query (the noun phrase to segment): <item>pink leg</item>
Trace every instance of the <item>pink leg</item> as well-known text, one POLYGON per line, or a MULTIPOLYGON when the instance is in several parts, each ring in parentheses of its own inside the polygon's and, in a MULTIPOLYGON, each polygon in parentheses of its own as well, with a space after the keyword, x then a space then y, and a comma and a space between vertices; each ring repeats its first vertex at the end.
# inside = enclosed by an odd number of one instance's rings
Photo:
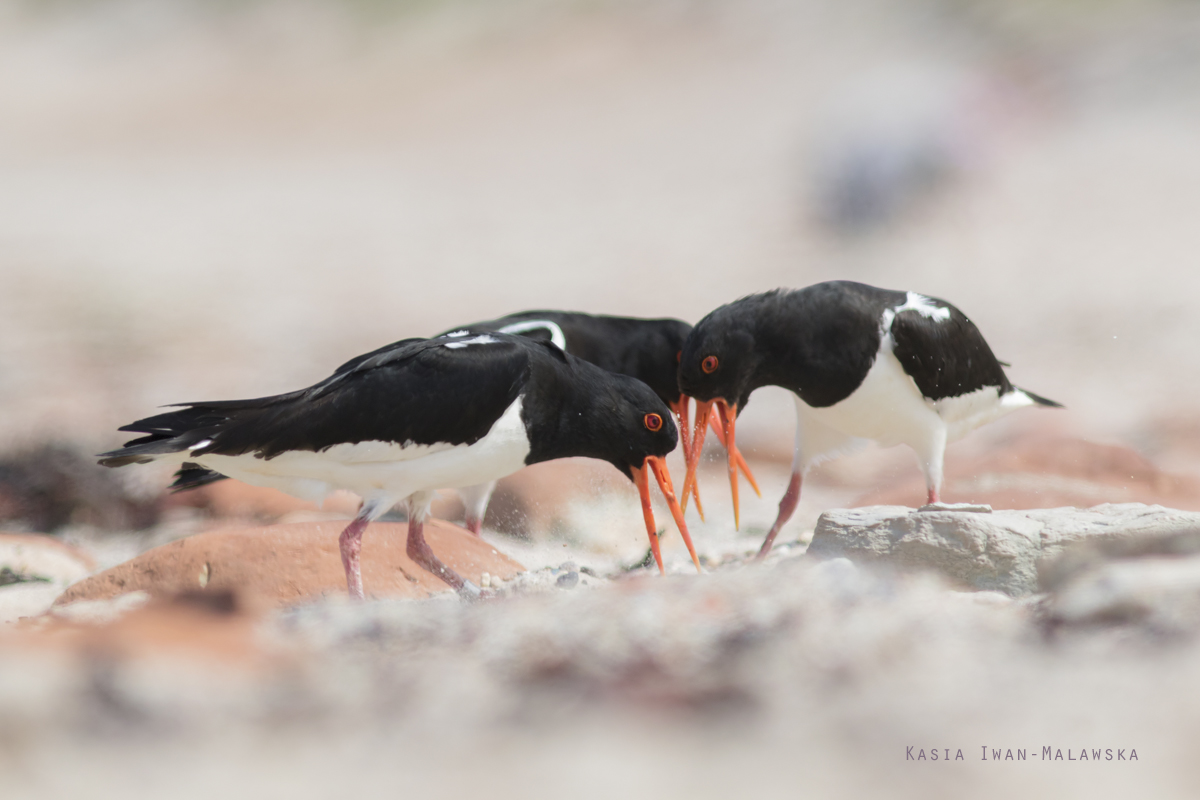
POLYGON ((363 583, 360 568, 360 555, 362 543, 362 536, 368 524, 368 520, 361 516, 355 518, 343 531, 339 538, 340 552, 346 575, 349 594, 353 598, 360 600, 364 599, 363 583))
POLYGON ((406 553, 413 561, 449 585, 461 594, 477 598, 480 593, 478 587, 463 578, 437 558, 423 536, 423 520, 416 515, 410 514, 406 553))
MULTIPOLYGON (((459 488, 458 492, 464 504, 464 526, 471 532, 477 536, 481 534, 483 520, 486 514, 490 498, 497 482, 493 481, 482 484, 459 488)), ((423 519, 425 514, 419 514, 419 508, 417 512, 423 519)))
POLYGON ((934 504, 940 502, 938 487, 931 487, 928 489, 927 504, 934 504))
POLYGON ((794 512, 799 500, 801 487, 801 475, 798 471, 793 473, 787 489, 779 504, 779 512, 775 521, 758 554, 758 558, 764 558, 771 550, 775 539, 783 525, 788 521, 794 512))

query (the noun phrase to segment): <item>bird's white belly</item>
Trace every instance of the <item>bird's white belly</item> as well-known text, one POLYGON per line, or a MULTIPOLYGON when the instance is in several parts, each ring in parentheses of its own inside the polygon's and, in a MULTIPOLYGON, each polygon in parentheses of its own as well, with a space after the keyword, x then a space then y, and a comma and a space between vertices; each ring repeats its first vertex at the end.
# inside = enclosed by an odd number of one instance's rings
POLYGON ((352 491, 365 499, 398 501, 415 492, 474 485, 508 475, 522 467, 530 447, 521 415, 522 400, 518 397, 493 425, 486 435, 471 445, 440 443, 432 445, 404 444, 380 441, 339 444, 321 451, 287 451, 267 460, 248 454, 237 456, 207 454, 188 459, 230 477, 255 485, 275 488, 304 499, 319 502, 332 491, 342 489, 352 491))
POLYGON ((903 443, 914 445, 925 442, 945 425, 935 407, 925 399, 893 353, 891 336, 884 337, 880 350, 871 368, 861 384, 850 396, 829 407, 815 408, 797 398, 797 411, 799 416, 850 437, 873 440, 886 447, 903 443))

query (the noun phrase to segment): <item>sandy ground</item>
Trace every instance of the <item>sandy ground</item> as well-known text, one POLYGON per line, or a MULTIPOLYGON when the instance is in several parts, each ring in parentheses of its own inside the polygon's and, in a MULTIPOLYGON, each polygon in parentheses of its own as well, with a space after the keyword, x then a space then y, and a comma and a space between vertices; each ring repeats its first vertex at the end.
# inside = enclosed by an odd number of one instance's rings
POLYGON ((182 609, 144 608, 82 643, 90 659, 66 658, 46 643, 70 650, 70 630, 0 654, 6 733, 0 755, 7 797, 206 797, 217 791, 237 797, 325 797, 335 793, 448 797, 664 796, 865 797, 1190 797, 1198 775, 1190 751, 1197 719, 1195 618, 1173 630, 1144 625, 1051 628, 1036 601, 1015 601, 997 593, 956 591, 936 579, 859 569, 843 559, 814 564, 787 548, 762 565, 731 562, 704 577, 630 575, 561 584, 562 571, 545 570, 512 580, 501 599, 470 605, 451 597, 419 602, 326 600, 258 621, 182 609))

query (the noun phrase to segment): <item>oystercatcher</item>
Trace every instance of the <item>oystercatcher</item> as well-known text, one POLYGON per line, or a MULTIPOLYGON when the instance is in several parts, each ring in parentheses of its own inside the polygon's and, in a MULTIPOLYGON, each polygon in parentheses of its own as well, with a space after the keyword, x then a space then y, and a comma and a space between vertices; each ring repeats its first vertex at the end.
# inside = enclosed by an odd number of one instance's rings
POLYGON ((648 472, 655 475, 698 570, 698 562, 663 459, 676 445, 677 433, 667 408, 646 385, 630 377, 609 373, 546 343, 506 334, 453 332, 433 339, 406 339, 350 360, 327 379, 297 392, 256 399, 181 404, 181 408, 130 424, 120 429, 148 434, 100 457, 100 464, 111 467, 162 460, 180 463, 179 480, 201 481, 213 472, 317 502, 336 489, 347 489, 363 497, 360 510, 338 539, 351 596, 364 597, 358 558, 366 525, 403 499, 407 504, 409 516, 407 551, 410 558, 463 594, 478 595, 480 590, 441 562, 423 539, 423 523, 436 489, 483 483, 534 463, 571 455, 608 460, 637 485, 654 554, 663 569, 648 489, 648 472))
MULTIPOLYGON (((680 432, 688 432, 688 398, 681 394, 677 378, 678 364, 683 345, 692 328, 687 322, 669 318, 648 319, 545 310, 536 310, 517 313, 493 320, 462 326, 446 332, 473 335, 491 332, 515 334, 546 341, 573 355, 586 360, 608 371, 636 378, 649 386, 677 417, 680 432)), ((465 504, 465 526, 478 535, 495 482, 457 489, 465 504)), ((754 489, 758 491, 754 477, 735 447, 734 455, 754 489)), ((681 435, 685 459, 690 456, 690 437, 681 435)), ((723 432, 718 427, 714 410, 711 414, 712 424, 724 444, 723 432)), ((693 489, 701 515, 698 490, 693 482, 693 489)), ((681 503, 685 509, 688 499, 684 496, 681 503)))
MULTIPOLYGON (((831 281, 793 291, 777 290, 746 297, 713 311, 696 325, 683 348, 678 379, 683 392, 697 399, 697 420, 683 492, 685 498, 694 479, 706 429, 699 422, 715 404, 728 442, 735 443, 735 419, 755 389, 769 384, 784 387, 794 394, 797 417, 792 475, 777 517, 758 555, 764 556, 797 505, 802 477, 811 467, 873 440, 884 446, 907 444, 915 451, 927 482, 929 504, 938 503, 946 444, 1014 409, 1035 405, 1061 407, 1058 403, 1013 386, 978 329, 961 311, 946 301, 911 292, 891 291, 849 281, 831 281)), ((738 511, 737 472, 729 464, 736 526, 738 511)))

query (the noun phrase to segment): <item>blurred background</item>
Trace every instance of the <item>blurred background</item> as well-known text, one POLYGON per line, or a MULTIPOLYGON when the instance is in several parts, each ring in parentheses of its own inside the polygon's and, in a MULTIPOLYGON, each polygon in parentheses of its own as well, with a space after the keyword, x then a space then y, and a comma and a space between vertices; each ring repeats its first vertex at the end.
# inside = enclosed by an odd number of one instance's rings
MULTIPOLYGON (((457 324, 537 307, 696 320, 713 308, 747 293, 841 277, 943 297, 960 306, 982 329, 1016 383, 1066 404, 1067 412, 1025 412, 974 436, 977 448, 1033 429, 1125 446, 1176 472, 1200 472, 1200 316, 1194 312, 1200 279, 1200 4, 1162 0, 929 0, 838 2, 831 0, 309 0, 305 2, 146 0, 3 0, 0 17, 0 451, 27 455, 50 443, 90 454, 122 442, 116 428, 167 402, 267 395, 314 383, 351 356, 403 337, 430 335, 457 324)), ((792 414, 781 390, 762 390, 738 430, 772 487, 748 509, 752 525, 769 526, 790 458, 792 414)), ((854 490, 817 503, 845 502, 878 479, 915 476, 909 453, 884 455, 854 490)))
MULTIPOLYGON (((1016 384, 1065 404, 1065 411, 1025 410, 978 431, 948 451, 946 498, 1020 508, 1140 501, 1200 511, 1200 3, 1163 0, 0 0, 0 530, 45 533, 84 552, 63 582, 0 572, 41 606, 0 606, 4 620, 40 613, 68 583, 163 542, 231 521, 310 520, 354 512, 348 497, 321 510, 226 483, 166 499, 166 473, 97 468, 91 455, 124 442, 117 428, 167 403, 270 395, 315 383, 348 358, 392 341, 535 307, 696 320, 744 294, 842 277, 949 299, 978 324, 1016 384)), ((1073 639, 1044 623, 1044 600, 957 591, 927 576, 890 578, 797 557, 825 507, 922 501, 924 491, 911 452, 873 450, 816 469, 770 563, 757 571, 722 558, 756 551, 784 490, 792 446, 792 408, 783 391, 763 389, 738 423, 739 441, 764 485, 761 500, 742 488, 742 532, 734 532, 719 451, 701 481, 710 521, 688 520, 712 574, 701 580, 624 575, 647 551, 635 492, 610 466, 576 462, 523 471, 498 489, 484 535, 557 592, 471 606, 450 602, 345 604, 340 595, 273 615, 268 627, 301 653, 261 666, 262 639, 245 616, 155 612, 83 637, 73 667, 46 654, 65 640, 50 627, 35 648, 0 647, 0 795, 19 797, 335 796, 354 786, 429 796, 746 796, 1194 797, 1198 655, 1153 626, 1073 639), (902 762, 908 745, 963 748, 973 763, 979 746, 1142 747, 1143 764, 930 766, 902 762), (558 592, 556 585, 614 575, 612 590, 558 592), (198 656, 151 663, 150 640, 198 656), (127 783, 137 791, 104 795, 105 782, 127 783)), ((691 569, 673 530, 663 539, 670 572, 691 569)), ((437 513, 461 513, 448 495, 437 513)))

